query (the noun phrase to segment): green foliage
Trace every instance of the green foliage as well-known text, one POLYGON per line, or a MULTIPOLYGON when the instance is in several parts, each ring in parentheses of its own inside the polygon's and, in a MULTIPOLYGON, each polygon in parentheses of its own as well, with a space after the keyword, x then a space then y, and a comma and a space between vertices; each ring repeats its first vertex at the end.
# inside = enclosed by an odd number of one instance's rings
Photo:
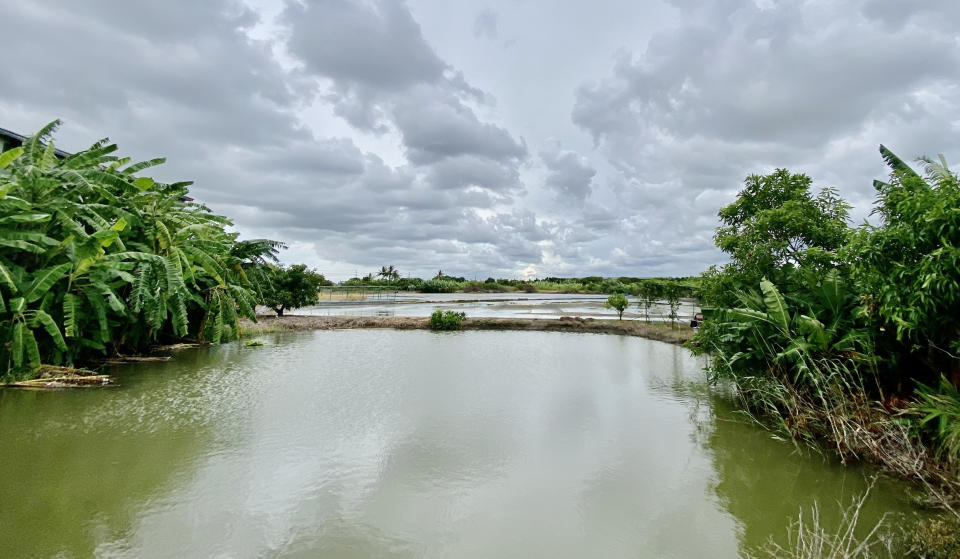
POLYGON ((389 281, 396 281, 400 279, 400 275, 398 270, 392 265, 388 266, 383 266, 379 272, 378 272, 377 276, 389 281))
POLYGON ((475 293, 492 292, 496 293, 513 291, 514 287, 503 285, 494 281, 480 282, 474 281, 464 283, 462 291, 466 293, 475 293))
POLYGON ((662 293, 661 283, 651 280, 643 280, 635 285, 633 293, 638 296, 638 307, 642 309, 645 320, 649 323, 650 311, 661 297, 662 293))
POLYGON ((264 304, 272 309, 281 317, 286 309, 288 310, 318 303, 319 290, 321 286, 332 285, 324 276, 310 269, 306 265, 300 264, 287 267, 273 267, 270 272, 270 286, 264 293, 263 298, 264 304))
POLYGON ((618 319, 622 321, 622 316, 625 310, 629 306, 629 302, 626 296, 622 293, 614 293, 608 297, 607 301, 604 303, 604 307, 614 309, 618 312, 618 319))
POLYGON ((936 447, 942 458, 954 466, 960 466, 960 390, 944 377, 942 377, 938 388, 921 385, 918 391, 919 401, 915 404, 914 409, 921 417, 919 424, 922 429, 926 430, 932 440, 936 443, 936 447))
POLYGON ((872 347, 869 332, 854 321, 857 298, 848 294, 844 283, 836 272, 831 272, 817 285, 811 285, 808 295, 789 300, 767 279, 760 282, 760 291, 750 290, 737 293, 741 306, 719 312, 697 338, 715 356, 711 368, 714 377, 740 379, 764 373, 770 377, 782 380, 790 385, 820 392, 828 383, 836 381, 851 382, 846 374, 872 364, 872 347))
POLYGON ((891 182, 874 182, 878 195, 876 213, 883 219, 880 225, 863 227, 851 244, 848 255, 853 264, 853 274, 862 287, 865 297, 865 312, 881 327, 895 332, 896 339, 904 344, 903 350, 922 363, 931 372, 926 378, 934 379, 943 373, 954 373, 954 383, 960 382, 960 361, 956 356, 960 351, 960 210, 960 183, 956 174, 951 172, 942 157, 938 163, 924 158, 925 177, 921 176, 881 145, 881 151, 892 168, 891 182))
POLYGON ((467 315, 463 312, 435 310, 431 315, 430 320, 430 327, 432 330, 451 331, 460 329, 462 321, 467 315))
POLYGON ((152 342, 189 337, 216 343, 237 335, 239 313, 253 318, 254 293, 247 273, 264 254, 264 246, 279 247, 270 240, 247 246, 227 230, 231 222, 186 198, 188 183, 162 183, 135 173, 164 161, 160 159, 131 164, 128 159, 115 156, 116 146, 103 139, 86 150, 64 158, 55 157, 50 136, 60 123, 54 121, 18 147, 0 154, 0 372, 0 378, 29 378, 40 364, 74 364, 114 352, 137 352, 152 342))
POLYGON ((421 289, 423 293, 451 293, 459 291, 462 284, 453 280, 439 279, 433 279, 422 283, 421 289))
POLYGON ((811 179, 804 174, 792 174, 783 168, 768 175, 749 175, 736 201, 720 210, 721 225, 714 234, 717 246, 732 257, 729 264, 704 276, 704 294, 707 301, 720 306, 730 306, 736 303, 729 288, 736 285, 756 285, 764 276, 780 284, 789 279, 790 271, 799 267, 812 272, 833 269, 838 261, 837 252, 844 244, 848 235, 848 206, 833 189, 825 188, 816 197, 810 192, 811 179))
POLYGON ((669 310, 668 318, 674 326, 678 318, 678 312, 680 307, 683 290, 681 286, 675 282, 670 281, 662 284, 661 288, 662 297, 666 300, 669 310))
MULTIPOLYGON (((912 420, 923 440, 929 443, 945 464, 960 466, 960 247, 960 181, 943 159, 921 158, 922 175, 882 145, 881 154, 891 168, 891 180, 873 182, 878 194, 875 212, 881 223, 846 232, 846 205, 828 190, 815 199, 809 193, 809 178, 780 171, 766 177, 749 177, 737 201, 719 212, 723 224, 716 234, 717 245, 732 256, 732 262, 721 269, 712 268, 704 276, 702 293, 716 308, 703 310, 708 319, 693 341, 696 348, 713 354, 711 378, 732 380, 747 408, 780 422, 793 434, 815 432, 832 440, 842 454, 849 444, 867 444, 849 438, 849 433, 875 433, 894 423, 887 410, 910 397, 915 386, 917 400, 901 419, 912 420), (883 399, 883 405, 870 405, 872 398, 883 399), (936 389, 923 383, 940 382, 936 389)), ((878 461, 888 461, 889 445, 882 441, 863 447, 878 461)))
POLYGON ((627 291, 627 287, 617 279, 613 278, 605 278, 600 284, 600 292, 609 294, 621 292, 620 293, 627 291))

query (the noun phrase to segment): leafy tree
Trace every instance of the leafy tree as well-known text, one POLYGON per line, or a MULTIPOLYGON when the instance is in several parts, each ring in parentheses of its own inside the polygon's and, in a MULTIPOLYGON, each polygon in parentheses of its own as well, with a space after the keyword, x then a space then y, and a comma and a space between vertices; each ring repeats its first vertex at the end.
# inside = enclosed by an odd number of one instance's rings
POLYGON ((681 303, 681 297, 684 290, 676 281, 667 281, 662 286, 661 291, 667 303, 669 309, 669 313, 668 317, 674 327, 678 318, 678 313, 681 303))
POLYGON ((622 316, 625 310, 629 306, 629 302, 626 296, 620 292, 610 295, 604 305, 605 308, 610 308, 615 309, 618 313, 618 319, 622 321, 622 316))
POLYGON ((911 364, 903 359, 918 360, 929 373, 925 375, 929 381, 936 381, 941 373, 950 376, 954 384, 960 386, 960 252, 960 184, 956 173, 951 172, 942 156, 938 161, 922 158, 925 168, 923 177, 882 145, 881 153, 893 172, 889 182, 875 181, 874 185, 878 193, 878 206, 875 211, 883 220, 878 226, 864 226, 851 244, 850 258, 854 263, 854 275, 865 291, 865 313, 878 322, 877 326, 895 334, 896 341, 904 345, 890 350, 905 352, 900 365, 916 370, 918 363, 911 364))
POLYGON ((625 291, 625 287, 618 279, 614 278, 606 278, 600 283, 600 288, 601 292, 606 293, 614 293, 621 292, 625 291))
POLYGON ((661 288, 658 282, 651 280, 642 280, 636 284, 636 294, 638 297, 638 305, 642 310, 646 321, 649 322, 649 317, 650 309, 654 306, 661 296, 661 288))
POLYGON ((280 267, 273 268, 271 276, 272 288, 264 295, 264 304, 275 311, 277 315, 282 317, 285 310, 293 309, 318 303, 319 287, 326 285, 333 285, 324 276, 310 269, 305 264, 298 264, 286 268, 280 267))
POLYGON ((797 268, 828 270, 837 264, 837 251, 846 241, 848 234, 848 206, 833 189, 825 188, 815 197, 811 192, 811 179, 803 174, 792 174, 783 168, 768 175, 749 175, 736 201, 720 210, 721 225, 714 234, 717 246, 731 256, 731 262, 717 273, 705 277, 705 296, 715 304, 729 306, 736 303, 730 288, 735 285, 755 287, 764 276, 778 283, 790 278, 789 272, 797 268))

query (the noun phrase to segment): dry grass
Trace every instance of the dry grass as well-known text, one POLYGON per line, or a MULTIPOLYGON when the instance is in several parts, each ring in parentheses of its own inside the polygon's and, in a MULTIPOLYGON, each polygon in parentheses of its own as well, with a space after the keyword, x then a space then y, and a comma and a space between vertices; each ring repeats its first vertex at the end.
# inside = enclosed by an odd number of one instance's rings
POLYGON ((895 549, 895 541, 886 513, 861 537, 856 533, 861 530, 861 512, 872 488, 872 483, 865 493, 852 501, 850 505, 843 510, 841 521, 834 530, 828 530, 821 522, 819 505, 815 502, 809 513, 809 517, 801 510, 789 529, 787 546, 782 546, 772 541, 761 551, 762 556, 774 558, 815 559, 844 559, 895 558, 903 555, 895 549))
POLYGON ((37 372, 37 378, 13 382, 5 385, 10 387, 36 389, 50 389, 76 387, 103 386, 112 382, 107 375, 99 375, 91 370, 49 365, 43 365, 37 372))

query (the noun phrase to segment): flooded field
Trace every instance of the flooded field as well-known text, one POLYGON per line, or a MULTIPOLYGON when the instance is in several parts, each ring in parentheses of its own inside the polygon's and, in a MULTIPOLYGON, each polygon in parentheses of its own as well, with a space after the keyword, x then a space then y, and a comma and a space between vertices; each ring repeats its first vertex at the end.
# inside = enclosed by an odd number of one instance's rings
MULTIPOLYGON (((320 304, 295 310, 289 313, 330 316, 400 316, 421 317, 428 316, 435 310, 453 310, 465 312, 472 317, 533 318, 558 318, 564 316, 588 318, 617 318, 616 311, 602 307, 608 296, 591 294, 501 293, 461 293, 435 294, 386 291, 367 295, 365 299, 344 300, 339 298, 320 299, 320 304)), ((630 296, 631 305, 622 318, 631 320, 646 319, 656 321, 665 320, 670 310, 663 304, 655 305, 645 317, 635 298, 630 296)), ((693 301, 684 300, 679 311, 680 320, 689 321, 696 310, 693 301)))

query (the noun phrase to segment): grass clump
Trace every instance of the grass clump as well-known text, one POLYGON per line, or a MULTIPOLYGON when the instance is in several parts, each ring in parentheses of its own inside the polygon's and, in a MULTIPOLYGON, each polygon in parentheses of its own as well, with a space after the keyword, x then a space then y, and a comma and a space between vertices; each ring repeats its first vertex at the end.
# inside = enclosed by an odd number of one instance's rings
POLYGON ((430 326, 431 330, 444 331, 449 331, 460 330, 462 321, 467 315, 463 312, 435 310, 430 317, 430 326))

